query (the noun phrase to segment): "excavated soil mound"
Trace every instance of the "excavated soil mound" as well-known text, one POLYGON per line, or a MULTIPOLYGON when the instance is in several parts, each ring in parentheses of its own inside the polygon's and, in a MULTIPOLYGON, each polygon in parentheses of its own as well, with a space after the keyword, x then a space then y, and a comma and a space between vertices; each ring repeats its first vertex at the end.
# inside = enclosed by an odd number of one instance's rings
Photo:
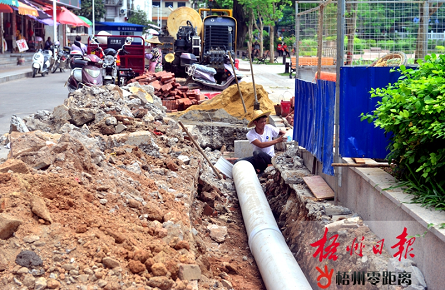
MULTIPOLYGON (((235 85, 230 86, 219 95, 199 105, 192 106, 183 112, 195 111, 193 110, 204 111, 217 110, 222 108, 231 115, 239 119, 243 119, 252 120, 252 116, 254 108, 254 104, 255 98, 253 84, 244 82, 239 84, 246 107, 248 113, 244 113, 243 105, 238 92, 237 86, 235 85)), ((264 111, 269 111, 273 114, 275 114, 274 103, 269 98, 267 93, 261 85, 256 85, 256 89, 258 101, 260 104, 260 109, 264 111)))

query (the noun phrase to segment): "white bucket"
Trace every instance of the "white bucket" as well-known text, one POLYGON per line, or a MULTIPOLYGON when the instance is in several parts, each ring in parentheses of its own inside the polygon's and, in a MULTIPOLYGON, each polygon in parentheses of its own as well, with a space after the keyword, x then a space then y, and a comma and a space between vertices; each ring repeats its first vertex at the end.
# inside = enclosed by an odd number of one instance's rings
POLYGON ((231 179, 232 179, 232 172, 233 164, 231 163, 221 156, 218 160, 214 166, 219 170, 226 176, 231 179))

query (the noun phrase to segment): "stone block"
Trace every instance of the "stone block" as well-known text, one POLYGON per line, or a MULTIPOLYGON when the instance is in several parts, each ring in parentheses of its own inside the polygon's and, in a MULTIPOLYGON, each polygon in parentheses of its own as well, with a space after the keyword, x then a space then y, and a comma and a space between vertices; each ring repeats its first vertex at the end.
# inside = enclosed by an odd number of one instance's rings
POLYGON ((127 145, 131 145, 138 146, 142 144, 150 144, 151 142, 152 136, 151 138, 151 133, 147 131, 137 131, 139 132, 134 132, 128 135, 128 138, 126 142, 124 143, 127 145))
POLYGON ((253 155, 253 145, 250 144, 249 140, 235 140, 234 143, 234 149, 235 157, 237 158, 241 158, 248 157, 253 155))
POLYGON ((58 105, 60 106, 55 107, 52 114, 55 121, 60 121, 65 122, 71 119, 69 112, 68 114, 69 109, 67 106, 63 105, 58 105))
POLYGON ((0 239, 7 239, 13 235, 13 234, 22 223, 22 221, 12 216, 4 214, 0 214, 0 239))
POLYGON ((178 275, 181 280, 187 280, 189 281, 193 280, 197 280, 201 279, 201 270, 198 265, 194 264, 179 264, 179 271, 178 275))

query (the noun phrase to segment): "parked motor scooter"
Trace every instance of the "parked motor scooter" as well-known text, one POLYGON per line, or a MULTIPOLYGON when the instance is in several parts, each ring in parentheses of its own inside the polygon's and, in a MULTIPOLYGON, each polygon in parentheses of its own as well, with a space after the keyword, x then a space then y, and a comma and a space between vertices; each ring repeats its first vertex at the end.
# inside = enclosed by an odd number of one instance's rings
POLYGON ((61 71, 62 73, 67 66, 68 57, 68 53, 65 49, 60 49, 60 43, 57 41, 54 46, 55 60, 53 67, 51 72, 54 73, 58 70, 56 69, 60 69, 60 73, 61 71))
POLYGON ((32 77, 34 78, 36 74, 41 74, 43 78, 45 75, 49 73, 53 59, 52 52, 49 50, 43 50, 39 49, 33 56, 32 69, 32 77))
POLYGON ((103 77, 101 71, 103 61, 96 55, 91 54, 82 57, 82 59, 76 58, 73 59, 72 63, 74 67, 71 72, 70 76, 67 81, 66 84, 70 93, 84 86, 102 86, 103 82, 103 77))
POLYGON ((99 50, 103 60, 102 70, 102 74, 104 79, 103 81, 104 85, 113 84, 119 84, 118 75, 119 68, 120 64, 120 54, 130 54, 123 48, 127 45, 130 45, 132 42, 132 38, 127 37, 122 47, 116 51, 115 49, 111 48, 106 48, 104 51, 97 42, 93 39, 91 43, 93 44, 97 44, 96 50, 99 50))

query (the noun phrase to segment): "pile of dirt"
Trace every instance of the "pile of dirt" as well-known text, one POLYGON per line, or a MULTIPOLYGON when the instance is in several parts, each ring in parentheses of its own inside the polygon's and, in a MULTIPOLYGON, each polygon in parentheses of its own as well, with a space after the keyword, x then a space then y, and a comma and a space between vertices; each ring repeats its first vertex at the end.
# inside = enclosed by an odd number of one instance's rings
MULTIPOLYGON (((264 289, 257 267, 249 251, 242 218, 232 180, 218 180, 207 163, 184 135, 177 123, 166 116, 159 99, 150 93, 150 86, 132 85, 123 89, 112 85, 100 88, 86 88, 77 91, 52 112, 41 111, 23 120, 14 117, 14 129, 0 140, 11 148, 8 160, 0 165, 0 289, 105 289, 109 290, 174 289, 264 289)), ((209 158, 215 162, 222 153, 206 149, 209 158)))
MULTIPOLYGON (((254 107, 255 97, 253 83, 242 82, 239 85, 246 107, 247 113, 244 112, 242 101, 239 95, 238 89, 236 85, 232 85, 226 89, 220 94, 210 100, 203 102, 202 104, 189 107, 185 112, 196 111, 212 111, 220 109, 224 109, 230 115, 239 119, 246 119, 250 121, 252 118, 254 107)), ((261 85, 256 85, 257 98, 260 105, 260 109, 265 112, 268 111, 275 115, 274 103, 269 98, 267 93, 261 85)))

